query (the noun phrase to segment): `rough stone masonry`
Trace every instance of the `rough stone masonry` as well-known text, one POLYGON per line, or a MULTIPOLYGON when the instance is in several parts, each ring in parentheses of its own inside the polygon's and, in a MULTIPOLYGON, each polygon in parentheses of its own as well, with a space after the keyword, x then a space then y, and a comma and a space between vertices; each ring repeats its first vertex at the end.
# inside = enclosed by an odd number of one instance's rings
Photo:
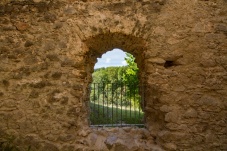
POLYGON ((18 146, 20 150, 27 150, 30 146, 32 151, 104 151, 109 150, 114 151, 175 151, 227 151, 227 145, 227 0, 222 0, 0 0, 0 139, 6 139, 13 136, 13 144, 18 146), (145 106, 144 110, 146 117, 145 122, 146 128, 89 128, 89 91, 88 87, 92 80, 91 75, 98 56, 114 48, 119 48, 134 55, 140 70, 139 76, 141 84, 145 84, 145 106))

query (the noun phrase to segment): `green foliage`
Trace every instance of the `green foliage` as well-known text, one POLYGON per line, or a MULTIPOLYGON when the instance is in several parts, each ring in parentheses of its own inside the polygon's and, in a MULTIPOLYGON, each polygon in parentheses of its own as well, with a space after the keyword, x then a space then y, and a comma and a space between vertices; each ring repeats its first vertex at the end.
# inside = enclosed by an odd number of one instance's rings
POLYGON ((138 84, 139 80, 137 75, 139 70, 136 63, 135 62, 134 63, 135 59, 132 54, 126 53, 126 56, 125 61, 127 62, 127 66, 119 67, 112 67, 102 68, 96 69, 92 76, 93 76, 93 83, 130 83, 138 84))
POLYGON ((136 63, 134 62, 135 60, 135 58, 133 57, 134 56, 128 53, 126 53, 126 57, 125 60, 127 63, 126 71, 124 72, 123 77, 123 81, 127 83, 135 83, 137 84, 139 82, 138 77, 137 75, 139 70, 136 63))
POLYGON ((114 83, 122 81, 123 75, 125 72, 125 67, 108 67, 106 68, 102 68, 96 69, 94 73, 92 75, 93 79, 93 83, 114 83))

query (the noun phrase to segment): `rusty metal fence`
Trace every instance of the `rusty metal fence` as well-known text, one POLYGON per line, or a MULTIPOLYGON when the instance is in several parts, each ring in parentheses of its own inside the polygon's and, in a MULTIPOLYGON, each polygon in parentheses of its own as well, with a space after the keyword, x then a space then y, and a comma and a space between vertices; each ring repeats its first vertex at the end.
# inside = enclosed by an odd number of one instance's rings
POLYGON ((136 83, 129 84, 123 83, 92 83, 90 86, 90 127, 126 127, 130 126, 144 127, 144 121, 143 102, 143 86, 140 86, 136 83))

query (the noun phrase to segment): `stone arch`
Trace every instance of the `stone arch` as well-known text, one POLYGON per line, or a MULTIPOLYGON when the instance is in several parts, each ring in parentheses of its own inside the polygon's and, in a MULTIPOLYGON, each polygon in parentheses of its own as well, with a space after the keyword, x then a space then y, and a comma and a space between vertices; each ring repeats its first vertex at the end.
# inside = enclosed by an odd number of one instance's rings
MULTIPOLYGON (((146 51, 147 47, 146 41, 142 38, 140 37, 136 37, 132 35, 128 35, 121 33, 107 33, 105 34, 101 34, 93 36, 84 41, 85 45, 84 49, 89 49, 87 50, 86 59, 86 63, 87 81, 86 85, 87 89, 84 93, 89 94, 89 90, 88 89, 89 85, 92 81, 92 77, 91 76, 94 70, 94 66, 97 61, 97 58, 101 57, 104 53, 111 50, 115 48, 119 48, 133 55, 137 64, 139 69, 139 73, 138 77, 141 85, 147 81, 145 80, 143 76, 145 72, 144 61, 144 52, 146 51)), ((84 99, 88 100, 90 99, 86 98, 84 99)), ((86 95, 84 95, 88 97, 90 96, 86 95)))
POLYGON ((144 67, 143 61, 144 59, 144 52, 147 48, 146 47, 146 42, 143 38, 132 36, 134 35, 128 35, 121 33, 108 33, 106 34, 100 34, 89 38, 83 41, 85 42, 86 48, 84 49, 88 49, 86 56, 87 70, 88 74, 92 72, 93 72, 93 68, 97 60, 96 59, 102 55, 104 53, 115 48, 119 48, 122 49, 127 52, 131 53, 136 59, 136 63, 137 63, 142 72, 144 67))

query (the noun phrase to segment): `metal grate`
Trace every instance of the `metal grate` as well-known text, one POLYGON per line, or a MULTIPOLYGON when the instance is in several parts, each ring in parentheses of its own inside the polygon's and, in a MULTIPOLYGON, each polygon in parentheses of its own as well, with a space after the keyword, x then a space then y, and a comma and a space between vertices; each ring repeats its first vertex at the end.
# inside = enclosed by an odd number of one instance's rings
POLYGON ((131 126, 144 127, 143 121, 144 117, 144 114, 141 107, 143 106, 143 96, 140 95, 142 91, 141 87, 138 86, 138 84, 114 83, 92 83, 90 87, 91 88, 90 93, 90 125, 93 127, 120 127, 131 126))

